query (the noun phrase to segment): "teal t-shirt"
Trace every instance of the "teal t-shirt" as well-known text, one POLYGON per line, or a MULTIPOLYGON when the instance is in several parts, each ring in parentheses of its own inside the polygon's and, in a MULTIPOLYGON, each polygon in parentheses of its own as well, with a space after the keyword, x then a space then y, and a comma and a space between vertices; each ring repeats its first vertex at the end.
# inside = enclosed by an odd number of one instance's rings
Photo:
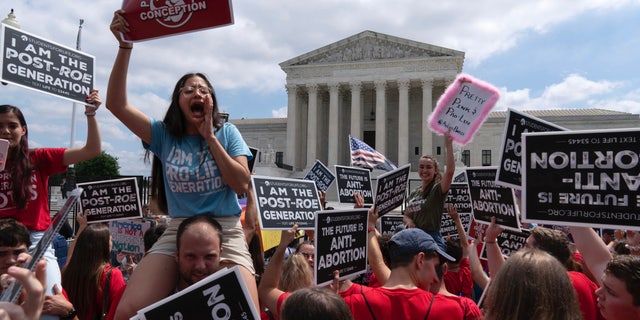
MULTIPOLYGON (((203 137, 199 135, 188 135, 178 139, 170 134, 163 122, 152 119, 152 133, 150 146, 143 142, 144 148, 149 150, 161 160, 169 215, 173 217, 188 217, 201 214, 209 214, 215 216, 239 216, 241 212, 236 193, 223 181, 220 171, 203 137)), ((237 128, 232 123, 225 123, 223 127, 216 130, 215 135, 231 158, 244 155, 250 160, 252 156, 250 151, 237 128)))

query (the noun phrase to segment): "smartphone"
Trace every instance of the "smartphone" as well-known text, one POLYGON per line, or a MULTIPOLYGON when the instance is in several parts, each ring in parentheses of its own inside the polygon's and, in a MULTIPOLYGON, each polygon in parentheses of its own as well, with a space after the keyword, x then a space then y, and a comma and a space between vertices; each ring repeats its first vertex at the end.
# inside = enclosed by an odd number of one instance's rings
POLYGON ((0 139, 0 171, 4 170, 7 158, 8 151, 9 145, 9 141, 5 139, 0 139))

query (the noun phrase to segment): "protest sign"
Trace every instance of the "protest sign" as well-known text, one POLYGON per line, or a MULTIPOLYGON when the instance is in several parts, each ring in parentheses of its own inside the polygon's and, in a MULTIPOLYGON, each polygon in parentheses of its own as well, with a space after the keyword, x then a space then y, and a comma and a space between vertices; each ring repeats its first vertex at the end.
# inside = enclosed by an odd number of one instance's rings
POLYGON ((383 174, 378 177, 375 200, 375 206, 378 210, 379 216, 382 216, 403 204, 406 197, 406 192, 410 168, 410 164, 407 164, 394 170, 383 174))
POLYGON ((303 179, 314 181, 318 190, 326 192, 335 179, 334 175, 323 163, 318 160, 317 159, 314 165, 306 175, 303 179))
MULTIPOLYGON (((459 238, 459 233, 455 224, 455 221, 446 213, 444 213, 441 218, 441 222, 440 233, 444 236, 448 235, 453 238, 459 238)), ((462 223, 464 230, 468 230, 470 226, 474 216, 470 213, 460 214, 459 213, 459 217, 462 223)))
POLYGON ((5 166, 8 154, 9 142, 8 140, 4 139, 0 139, 0 162, 1 160, 0 167, 0 171, 3 171, 5 168, 5 166))
MULTIPOLYGON (((23 265, 23 267, 33 272, 35 270, 37 262, 44 256, 45 252, 49 249, 51 244, 67 219, 68 215, 75 206, 82 192, 82 188, 76 188, 71 193, 62 207, 54 216, 51 221, 51 223, 33 249, 29 253, 32 258, 23 265)), ((22 284, 18 281, 12 281, 7 288, 3 288, 2 294, 0 297, 0 301, 16 303, 22 292, 22 284)))
POLYGON ((486 230, 489 225, 481 223, 477 223, 475 219, 472 217, 470 225, 468 226, 467 233, 467 238, 472 239, 483 239, 483 235, 485 234, 486 230))
POLYGON ((83 187, 84 191, 81 196, 81 206, 83 211, 88 210, 87 219, 89 223, 124 219, 141 218, 142 214, 137 183, 137 178, 127 178, 80 183, 76 185, 83 187))
POLYGON ((520 229, 519 212, 512 189, 496 184, 495 179, 497 172, 497 167, 470 167, 466 169, 466 173, 474 218, 479 223, 491 224, 491 217, 495 216, 497 224, 509 229, 517 231, 520 229))
POLYGON ((640 194, 638 190, 640 183, 638 176, 640 172, 638 146, 640 139, 640 129, 610 129, 608 130, 593 130, 554 132, 526 133, 522 134, 523 148, 523 182, 522 197, 524 221, 555 225, 570 225, 617 229, 640 229, 640 194))
POLYGON ((509 108, 507 112, 506 122, 500 155, 498 174, 496 178, 497 183, 504 186, 521 189, 521 156, 522 150, 521 137, 521 133, 532 132, 565 131, 566 129, 549 122, 509 108))
POLYGON ((452 139, 458 143, 464 145, 469 142, 480 127, 499 98, 498 90, 491 85, 487 83, 464 74, 460 74, 456 78, 454 82, 448 87, 439 99, 434 110, 428 118, 428 122, 431 129, 439 134, 443 134, 450 130, 452 139))
POLYGON ((319 197, 315 182, 309 180, 281 178, 260 176, 252 176, 252 183, 259 216, 260 226, 262 230, 284 230, 289 229, 297 222, 299 230, 313 230, 315 225, 315 212, 321 209, 319 197))
POLYGON ((120 220, 109 221, 109 231, 112 237, 113 249, 127 253, 144 254, 144 234, 151 226, 151 221, 120 220))
POLYGON ((448 204, 455 205, 459 214, 472 213, 471 199, 470 199, 468 186, 467 183, 452 183, 445 199, 444 211, 446 214, 448 204))
POLYGON ((254 168, 256 160, 258 155, 259 149, 253 147, 249 147, 249 148, 252 155, 251 161, 250 159, 248 163, 249 172, 252 173, 254 172, 254 168))
MULTIPOLYGON (((503 256, 508 257, 514 253, 521 248, 525 246, 527 237, 528 239, 530 232, 524 229, 517 231, 505 229, 500 233, 496 239, 496 243, 499 245, 501 252, 503 256)), ((486 243, 484 243, 480 258, 487 259, 486 250, 486 243)))
POLYGON ((337 178, 337 195, 338 193, 340 203, 355 203, 354 196, 353 198, 354 193, 358 192, 363 196, 365 204, 373 205, 373 196, 370 176, 370 172, 368 169, 335 165, 335 170, 337 178))
POLYGON ((123 1, 122 8, 125 12, 124 16, 131 32, 121 34, 122 40, 132 42, 186 33, 233 24, 233 16, 231 0, 196 0, 174 1, 139 0, 123 1))
POLYGON ((137 315, 138 319, 170 319, 174 320, 183 319, 237 319, 256 320, 261 319, 252 301, 238 266, 229 269, 225 268, 172 295, 138 311, 137 315))
POLYGON ((395 214, 388 214, 379 218, 380 230, 380 234, 385 235, 391 234, 392 235, 401 230, 405 228, 403 221, 403 216, 395 214))
POLYGON ((3 39, 2 44, 2 62, 1 81, 55 96, 82 104, 87 104, 86 99, 94 87, 94 57, 79 51, 47 40, 27 32, 9 26, 3 23, 2 28, 3 39))
POLYGON ((350 278, 366 271, 367 261, 367 231, 368 209, 363 209, 318 211, 316 215, 316 224, 315 241, 316 257, 314 261, 314 278, 317 286, 325 286, 333 281, 333 271, 339 270, 341 279, 350 278))

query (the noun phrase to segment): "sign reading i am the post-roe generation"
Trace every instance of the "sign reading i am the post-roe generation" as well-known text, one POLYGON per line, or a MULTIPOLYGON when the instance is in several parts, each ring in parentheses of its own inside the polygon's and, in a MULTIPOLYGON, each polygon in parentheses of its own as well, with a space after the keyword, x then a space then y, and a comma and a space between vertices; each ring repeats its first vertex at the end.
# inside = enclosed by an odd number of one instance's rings
POLYGON ((471 199, 474 218, 478 223, 491 224, 491 217, 496 217, 496 223, 506 228, 518 231, 520 230, 519 211, 516 205, 513 189, 496 184, 497 167, 472 167, 466 168, 466 172, 469 189, 469 194, 471 199))
POLYGON ((279 230, 288 229, 298 222, 298 229, 303 230, 311 230, 315 229, 315 212, 321 209, 319 197, 315 182, 310 180, 282 178, 259 176, 252 176, 253 190, 255 197, 262 230, 279 230))
POLYGON ((566 129, 549 122, 509 108, 507 111, 507 116, 499 162, 500 166, 496 179, 496 183, 509 187, 521 189, 521 161, 522 151, 521 134, 528 132, 566 131, 566 129))
POLYGON ((80 199, 81 205, 83 211, 88 211, 87 218, 88 222, 108 221, 113 220, 140 218, 142 214, 136 177, 128 178, 80 183, 76 184, 83 189, 80 199))
POLYGON ((378 210, 379 217, 402 205, 406 197, 406 191, 408 183, 408 179, 410 168, 410 164, 406 164, 406 165, 381 175, 378 177, 377 190, 375 198, 375 206, 378 210))
POLYGON ((306 180, 310 180, 315 181, 317 189, 320 191, 326 192, 335 179, 335 176, 321 161, 317 160, 314 165, 306 175, 304 178, 306 180))
POLYGON ((446 216, 447 208, 448 204, 455 205, 458 213, 461 214, 472 214, 472 206, 467 183, 452 183, 446 196, 445 201, 444 212, 446 216))
POLYGON ((82 104, 86 104, 86 98, 94 87, 94 57, 79 51, 66 47, 1 23, 3 36, 2 47, 2 66, 1 77, 2 81, 30 89, 53 95, 82 104))
POLYGON ((339 270, 341 279, 353 277, 366 271, 367 263, 367 231, 368 209, 353 209, 351 210, 336 210, 318 211, 316 219, 315 246, 316 250, 315 267, 315 282, 317 286, 323 286, 332 282, 334 270, 339 270))
POLYGON ((640 129, 611 129, 607 130, 588 130, 559 132, 523 133, 523 188, 522 197, 524 221, 555 225, 570 225, 587 226, 599 228, 605 226, 614 229, 640 229, 640 194, 638 190, 640 186, 640 166, 639 157, 640 129))

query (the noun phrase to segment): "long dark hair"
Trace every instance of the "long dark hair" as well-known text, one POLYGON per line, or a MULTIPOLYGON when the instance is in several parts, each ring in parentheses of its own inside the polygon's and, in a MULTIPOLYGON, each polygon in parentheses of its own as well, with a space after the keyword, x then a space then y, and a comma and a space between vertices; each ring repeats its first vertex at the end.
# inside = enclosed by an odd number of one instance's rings
POLYGON ((68 294, 70 301, 78 311, 78 315, 81 319, 85 318, 89 319, 93 316, 88 314, 89 311, 100 312, 96 307, 94 303, 99 292, 101 292, 100 281, 105 267, 109 264, 110 256, 110 235, 108 226, 101 223, 89 224, 80 234, 75 241, 75 247, 71 258, 62 273, 62 286, 68 294))
POLYGON ((28 131, 25 117, 19 108, 11 105, 0 105, 0 114, 13 113, 18 119, 21 125, 25 130, 25 135, 22 136, 18 146, 10 149, 7 155, 11 162, 11 176, 13 196, 15 206, 19 209, 23 209, 26 207, 30 194, 29 190, 31 175, 33 169, 30 159, 30 153, 28 145, 28 131))
MULTIPOLYGON (((172 95, 171 103, 164 117, 163 122, 172 136, 179 139, 185 135, 187 125, 185 117, 179 105, 179 101, 181 90, 184 86, 187 80, 193 77, 201 77, 212 91, 211 95, 213 106, 213 124, 215 128, 220 128, 222 125, 219 120, 219 110, 216 97, 215 92, 211 83, 206 75, 202 73, 187 73, 179 79, 174 88, 172 95)), ((164 213, 168 213, 166 197, 164 186, 163 171, 160 159, 154 155, 152 163, 151 188, 151 196, 160 211, 164 213)), ((148 151, 145 154, 145 160, 149 160, 152 152, 148 151)))

